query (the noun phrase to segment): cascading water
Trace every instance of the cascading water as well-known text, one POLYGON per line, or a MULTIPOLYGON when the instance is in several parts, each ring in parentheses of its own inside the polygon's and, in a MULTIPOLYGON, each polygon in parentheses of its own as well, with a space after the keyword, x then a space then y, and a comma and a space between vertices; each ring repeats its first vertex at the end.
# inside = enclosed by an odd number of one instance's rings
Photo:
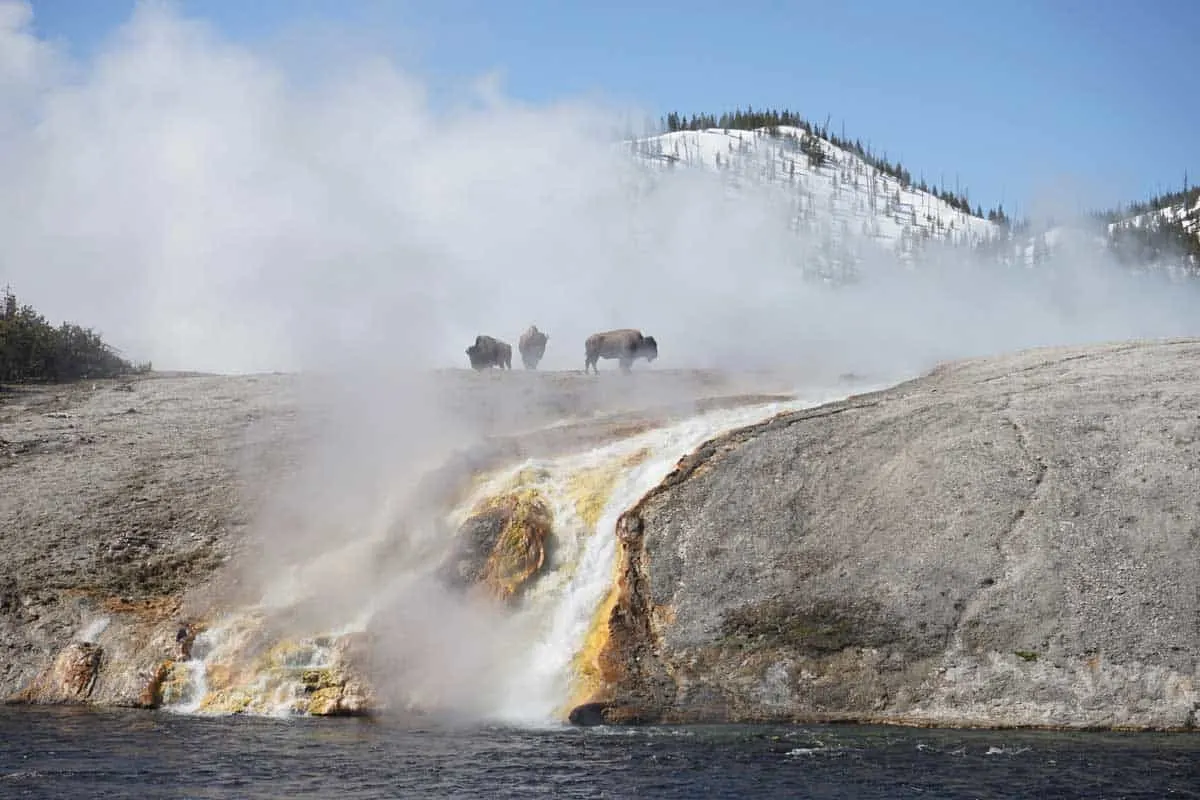
POLYGON ((405 550, 407 563, 383 582, 356 581, 371 588, 335 606, 341 618, 334 622, 321 594, 332 568, 343 586, 355 586, 357 574, 370 570, 379 531, 350 540, 279 576, 257 605, 211 621, 192 643, 191 658, 174 665, 163 682, 164 706, 182 713, 247 713, 275 715, 349 713, 386 705, 350 666, 349 652, 369 641, 394 657, 385 680, 396 684, 388 696, 391 703, 434 712, 445 707, 495 721, 541 725, 564 717, 571 700, 588 687, 575 662, 614 583, 617 545, 614 533, 618 516, 664 479, 679 459, 712 437, 785 411, 809 407, 845 396, 845 392, 712 411, 652 428, 586 451, 529 460, 478 477, 466 500, 445 515, 452 531, 500 497, 534 498, 549 512, 550 528, 543 560, 539 560, 511 603, 452 594, 432 595, 435 575, 454 543, 428 529, 405 550), (291 618, 318 619, 323 624, 297 636, 295 624, 283 629, 272 621, 291 614, 291 618), (323 613, 297 612, 303 606, 323 613))

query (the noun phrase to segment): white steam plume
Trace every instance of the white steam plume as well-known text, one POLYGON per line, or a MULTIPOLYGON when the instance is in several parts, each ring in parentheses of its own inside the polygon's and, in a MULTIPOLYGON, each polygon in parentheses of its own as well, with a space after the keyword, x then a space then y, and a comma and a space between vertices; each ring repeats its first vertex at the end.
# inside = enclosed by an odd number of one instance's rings
POLYGON ((531 322, 551 333, 546 368, 579 368, 586 334, 613 326, 633 325, 657 336, 663 367, 785 363, 822 347, 851 367, 906 362, 1073 339, 1181 332, 1190 321, 1155 306, 1173 293, 1122 280, 1098 263, 1072 277, 1064 298, 1040 280, 1021 274, 993 275, 959 262, 917 281, 879 263, 861 286, 833 295, 796 278, 795 241, 780 210, 750 193, 729 199, 715 180, 697 174, 665 176, 652 193, 630 197, 637 168, 607 134, 617 127, 609 110, 567 104, 530 109, 505 102, 490 83, 469 107, 433 114, 419 79, 372 52, 331 65, 320 80, 299 80, 269 56, 229 43, 200 21, 183 18, 164 5, 146 4, 86 63, 74 63, 35 36, 27 4, 0 2, 0 174, 0 272, 16 291, 50 316, 95 326, 131 356, 167 368, 243 371, 377 363, 465 367, 464 347, 481 331, 512 341, 531 322))

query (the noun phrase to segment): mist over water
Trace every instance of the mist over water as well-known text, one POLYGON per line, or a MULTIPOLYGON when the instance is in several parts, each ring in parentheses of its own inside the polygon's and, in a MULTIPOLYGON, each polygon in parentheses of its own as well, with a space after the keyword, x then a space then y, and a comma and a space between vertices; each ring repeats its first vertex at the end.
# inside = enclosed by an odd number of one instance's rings
MULTIPOLYGON (((1197 296, 1194 287, 1133 275, 1081 248, 1064 248, 1040 270, 1002 270, 973 262, 967 253, 932 248, 914 271, 880 250, 863 264, 861 280, 839 289, 800 279, 805 244, 768 192, 729 192, 716 175, 684 170, 650 172, 618 144, 625 116, 619 111, 573 100, 534 108, 511 101, 492 83, 464 87, 447 109, 432 101, 422 78, 366 43, 358 50, 331 42, 327 60, 318 40, 307 57, 328 69, 297 71, 271 51, 228 41, 201 20, 184 17, 167 4, 145 3, 93 55, 80 61, 34 33, 32 9, 25 3, 0 0, 0 281, 55 322, 68 319, 97 329, 133 361, 152 361, 156 368, 223 372, 306 371, 305 406, 319 410, 321 435, 306 444, 292 473, 273 486, 255 527, 259 561, 240 566, 266 597, 288 582, 289 569, 307 563, 305 623, 335 628, 380 603, 395 610, 387 627, 393 650, 421 649, 427 676, 467 687, 481 676, 494 653, 488 620, 418 581, 399 588, 378 573, 377 542, 418 549, 431 532, 421 508, 421 475, 502 423, 467 423, 431 370, 467 366, 464 349, 481 332, 510 342, 532 323, 551 335, 541 370, 580 370, 589 333, 616 327, 636 327, 657 338, 661 355, 652 367, 641 361, 627 384, 655 399, 640 369, 780 369, 798 384, 851 371, 890 381, 931 366, 937 360, 1037 345, 1196 333, 1197 296)), ((489 419, 498 419, 512 431, 548 383, 494 397, 489 419)))

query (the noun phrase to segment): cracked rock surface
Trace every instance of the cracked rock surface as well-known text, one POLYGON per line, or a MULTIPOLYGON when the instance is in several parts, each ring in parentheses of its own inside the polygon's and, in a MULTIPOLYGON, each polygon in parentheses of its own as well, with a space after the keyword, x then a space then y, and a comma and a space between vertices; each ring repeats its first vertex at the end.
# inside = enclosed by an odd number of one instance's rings
POLYGON ((707 443, 621 520, 621 597, 609 623, 609 683, 594 701, 637 711, 639 718, 680 721, 848 719, 934 724, 1188 728, 1195 724, 1200 633, 1200 340, 1173 340, 1038 351, 948 364, 915 381, 813 410, 788 414, 707 443))

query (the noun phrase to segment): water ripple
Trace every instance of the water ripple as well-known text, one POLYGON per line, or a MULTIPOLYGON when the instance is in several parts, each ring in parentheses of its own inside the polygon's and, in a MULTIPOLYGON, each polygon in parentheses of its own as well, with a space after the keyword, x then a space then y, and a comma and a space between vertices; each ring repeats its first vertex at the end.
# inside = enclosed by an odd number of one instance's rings
POLYGON ((0 709, 0 796, 6 798, 245 798, 253 800, 338 797, 353 800, 395 797, 448 798, 632 798, 636 797, 987 798, 1011 797, 1122 798, 1200 797, 1200 776, 1195 735, 938 731, 849 726, 702 726, 625 729, 521 728, 452 725, 430 720, 338 720, 190 717, 160 713, 12 707, 0 709))

